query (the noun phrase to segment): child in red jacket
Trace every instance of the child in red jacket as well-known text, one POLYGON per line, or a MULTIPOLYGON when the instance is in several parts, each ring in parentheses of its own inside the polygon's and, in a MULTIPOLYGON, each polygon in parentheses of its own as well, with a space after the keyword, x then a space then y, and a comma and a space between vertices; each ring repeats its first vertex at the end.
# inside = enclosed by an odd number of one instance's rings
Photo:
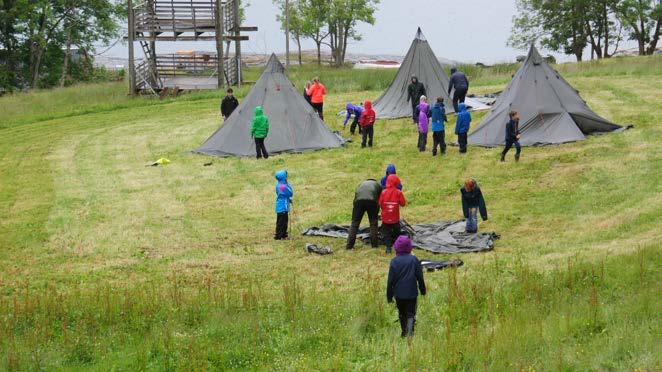
POLYGON ((406 206, 406 201, 404 195, 398 188, 398 186, 401 182, 398 176, 394 174, 392 174, 387 177, 386 184, 386 189, 382 191, 379 200, 379 204, 382 211, 382 232, 384 241, 386 245, 386 253, 391 254, 393 244, 395 240, 400 234, 400 216, 399 212, 400 206, 406 206))
POLYGON ((376 119, 376 115, 374 110, 372 109, 372 105, 371 101, 365 101, 363 113, 361 115, 359 120, 359 124, 361 128, 362 140, 361 148, 366 148, 366 139, 370 148, 373 144, 373 138, 374 132, 373 127, 376 119))

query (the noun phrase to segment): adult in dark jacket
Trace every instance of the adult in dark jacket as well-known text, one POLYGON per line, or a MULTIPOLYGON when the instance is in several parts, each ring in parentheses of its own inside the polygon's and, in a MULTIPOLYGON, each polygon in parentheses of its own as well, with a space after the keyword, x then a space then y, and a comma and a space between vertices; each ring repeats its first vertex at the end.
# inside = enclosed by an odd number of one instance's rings
POLYGON ((364 214, 367 212, 370 225, 370 234, 371 246, 374 248, 378 247, 378 222, 379 206, 378 202, 382 191, 382 187, 379 182, 373 179, 367 179, 360 184, 356 190, 353 203, 352 220, 346 245, 346 249, 353 249, 355 244, 357 233, 364 214))
POLYGON ((225 121, 239 105, 238 100, 234 97, 232 88, 227 88, 227 95, 223 99, 220 106, 222 116, 225 121))
POLYGON ((521 151, 521 147, 519 141, 520 136, 519 127, 519 114, 515 111, 511 111, 509 114, 510 119, 506 126, 505 137, 505 146, 503 152, 501 153, 501 157, 500 161, 503 162, 505 161, 505 157, 510 148, 514 145, 516 149, 515 160, 516 162, 519 161, 521 151))
POLYGON ((422 269, 420 261, 413 255, 411 255, 412 247, 411 240, 406 235, 402 235, 397 238, 394 244, 396 255, 390 262, 386 293, 388 303, 392 303, 394 297, 398 309, 401 328, 401 337, 413 336, 414 330, 418 294, 426 295, 426 288, 422 269))
POLYGON ((412 117, 414 124, 418 124, 418 113, 417 106, 419 105, 421 96, 427 95, 425 87, 423 83, 419 82, 417 76, 412 76, 411 83, 408 87, 407 101, 412 104, 412 117))
POLYGON ((468 233, 477 233, 478 225, 477 215, 479 210, 482 220, 484 221, 488 219, 486 205, 480 188, 474 179, 466 179, 464 186, 460 190, 462 197, 462 203, 463 213, 466 220, 466 227, 465 231, 468 233))
POLYGON ((454 66, 451 70, 451 75, 449 84, 448 93, 450 95, 452 89, 455 89, 452 100, 453 106, 456 113, 458 112, 458 102, 465 103, 465 98, 469 88, 469 83, 468 79, 465 74, 457 70, 454 66))

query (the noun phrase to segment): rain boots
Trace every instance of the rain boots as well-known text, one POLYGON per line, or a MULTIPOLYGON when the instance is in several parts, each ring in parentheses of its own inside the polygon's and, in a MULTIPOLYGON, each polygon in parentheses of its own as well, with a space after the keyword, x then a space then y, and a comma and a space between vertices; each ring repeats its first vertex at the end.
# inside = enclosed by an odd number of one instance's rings
POLYGON ((520 158, 520 154, 519 152, 515 154, 515 161, 518 162, 520 158))

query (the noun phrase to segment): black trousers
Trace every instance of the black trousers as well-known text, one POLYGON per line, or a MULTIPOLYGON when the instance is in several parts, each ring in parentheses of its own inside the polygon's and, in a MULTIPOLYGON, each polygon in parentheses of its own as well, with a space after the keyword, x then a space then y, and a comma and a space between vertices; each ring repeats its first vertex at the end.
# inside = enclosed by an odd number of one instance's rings
POLYGON ((433 132, 432 136, 433 138, 433 148, 432 152, 433 156, 436 156, 437 152, 437 147, 439 146, 442 154, 445 154, 446 150, 445 135, 445 131, 441 131, 433 132))
POLYGON ((361 128, 362 140, 362 142, 361 147, 365 147, 367 141, 368 146, 371 147, 373 146, 374 126, 375 125, 371 125, 361 128))
POLYGON ((355 134, 356 129, 358 126, 358 131, 360 135, 362 132, 361 128, 359 124, 359 117, 357 116, 355 116, 353 121, 352 122, 350 127, 350 131, 352 135, 355 134))
POLYGON ((466 153, 467 149, 467 133, 457 134, 458 138, 459 150, 460 153, 466 153))
POLYGON ((288 237, 288 226, 289 216, 288 212, 283 212, 281 213, 277 213, 276 226, 275 234, 273 239, 280 240, 284 239, 288 237))
POLYGON ((516 141, 506 141, 504 149, 502 153, 502 158, 504 158, 508 151, 514 146, 516 150, 516 156, 518 159, 521 152, 521 147, 518 140, 514 140, 516 141))
POLYGON ((411 299, 396 299, 396 303, 398 310, 399 314, 399 318, 402 332, 402 337, 406 336, 408 332, 407 329, 407 320, 412 318, 412 335, 413 333, 413 323, 415 323, 416 312, 417 308, 417 298, 411 299))
POLYGON ((370 224, 370 234, 371 246, 376 248, 378 245, 378 220, 379 206, 376 201, 368 200, 357 200, 353 202, 352 221, 350 228, 346 246, 347 249, 353 249, 355 244, 357 233, 364 214, 368 213, 368 217, 370 224))
POLYGON ((459 111, 458 106, 458 102, 464 103, 468 89, 455 89, 452 101, 453 102, 453 106, 456 113, 459 111))
POLYGON ((265 139, 266 138, 255 138, 256 151, 256 155, 257 159, 264 157, 266 160, 269 156, 264 143, 265 139))
POLYGON ((400 223, 390 224, 382 223, 381 229, 383 240, 386 246, 386 252, 390 253, 394 243, 397 238, 401 234, 401 230, 400 223))
POLYGON ((420 152, 421 152, 425 151, 427 143, 427 139, 428 133, 423 133, 419 132, 418 140, 418 144, 417 146, 420 152))
POLYGON ((324 120, 323 111, 323 103, 313 103, 310 105, 312 105, 314 109, 322 120, 324 120))

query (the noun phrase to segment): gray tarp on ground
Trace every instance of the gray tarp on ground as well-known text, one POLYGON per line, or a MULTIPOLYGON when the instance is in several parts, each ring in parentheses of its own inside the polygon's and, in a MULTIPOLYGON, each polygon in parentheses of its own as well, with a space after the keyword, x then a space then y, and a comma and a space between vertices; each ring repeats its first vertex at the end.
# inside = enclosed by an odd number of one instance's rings
POLYGON ((341 137, 331 131, 294 87, 285 74, 285 69, 273 53, 264 71, 255 85, 237 108, 221 127, 217 130, 194 152, 216 156, 255 156, 255 145, 250 133, 255 106, 263 106, 265 115, 269 118, 270 129, 265 144, 269 154, 285 152, 301 152, 320 149, 341 147, 344 142, 341 137))
MULTIPOLYGON (((459 221, 441 221, 434 223, 408 225, 405 221, 401 221, 402 233, 411 236, 413 247, 436 253, 460 253, 485 251, 493 249, 494 244, 494 240, 498 239, 498 235, 493 232, 480 232, 475 234, 465 233, 465 220, 459 221)), ((326 224, 321 226, 309 228, 303 232, 303 235, 314 236, 322 236, 347 239, 349 227, 348 225, 326 224)), ((370 240, 368 228, 362 228, 356 236, 366 242, 370 240)))
POLYGON ((534 46, 532 46, 524 63, 516 73, 507 87, 499 96, 491 111, 468 137, 468 144, 492 147, 505 144, 505 128, 509 118, 508 113, 513 110, 520 112, 521 146, 555 144, 583 140, 587 134, 620 130, 621 126, 611 123, 594 113, 571 85, 542 58, 534 46))
MULTIPOLYGON (((412 116, 412 105, 407 101, 408 89, 412 75, 417 76, 419 81, 425 85, 428 99, 430 103, 434 103, 437 97, 444 97, 447 113, 454 113, 452 101, 448 94, 449 78, 443 69, 441 64, 430 47, 419 27, 417 33, 394 79, 389 87, 373 104, 374 109, 378 118, 400 118, 412 116)), ((467 97, 465 102, 471 109, 478 110, 490 107, 476 100, 467 97)))

